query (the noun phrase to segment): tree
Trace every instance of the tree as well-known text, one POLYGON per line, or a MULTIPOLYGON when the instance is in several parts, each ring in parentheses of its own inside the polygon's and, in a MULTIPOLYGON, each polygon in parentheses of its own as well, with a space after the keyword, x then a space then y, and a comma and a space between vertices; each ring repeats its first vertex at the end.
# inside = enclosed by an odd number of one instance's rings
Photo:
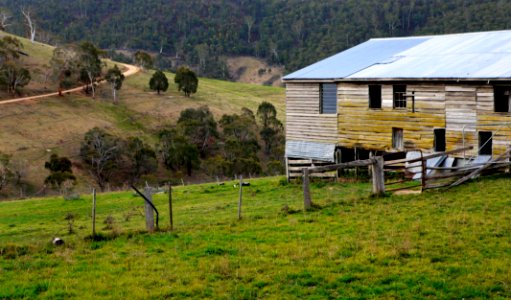
POLYGON ((136 53, 135 51, 134 58, 135 64, 139 66, 142 70, 150 68, 153 66, 153 59, 147 52, 141 51, 137 51, 136 53))
POLYGON ((84 42, 79 45, 78 49, 79 53, 80 69, 80 77, 81 81, 87 84, 90 88, 92 92, 92 97, 95 98, 95 86, 97 78, 101 76, 103 64, 100 58, 104 53, 103 51, 99 49, 93 44, 89 42, 84 42))
POLYGON ((152 90, 156 90, 159 96, 161 90, 162 91, 166 91, 167 90, 169 85, 168 80, 165 74, 160 70, 159 70, 154 73, 149 82, 150 89, 152 90))
POLYGON ((205 157, 209 148, 215 144, 215 140, 218 136, 217 123, 215 120, 213 115, 207 106, 203 106, 196 109, 192 108, 181 111, 177 124, 179 129, 182 131, 183 135, 187 137, 191 143, 195 145, 199 152, 201 157, 205 157))
MULTIPOLYGON (((278 149, 278 145, 282 144, 284 140, 283 131, 283 126, 281 122, 277 119, 277 112, 275 108, 271 103, 264 101, 258 106, 257 114, 261 123, 261 129, 260 133, 261 137, 264 142, 265 146, 265 154, 268 155, 272 154, 272 151, 278 149)), ((274 156, 279 156, 279 153, 273 153, 274 156)))
POLYGON ((164 129, 159 134, 159 150, 165 166, 169 169, 174 170, 181 168, 185 168, 188 176, 192 176, 192 170, 198 167, 200 162, 199 157, 199 152, 196 146, 192 144, 182 135, 175 129, 164 129))
POLYGON ((20 93, 20 89, 27 85, 30 82, 31 78, 30 72, 25 68, 21 67, 16 61, 10 60, 3 64, 3 65, 0 69, 0 83, 6 87, 8 92, 12 94, 20 93))
POLYGON ((7 185, 12 175, 12 173, 10 169, 10 162, 11 156, 0 152, 0 191, 7 185))
POLYGON ((253 112, 247 108, 243 108, 242 114, 224 115, 219 122, 223 131, 224 145, 224 156, 228 163, 225 168, 230 175, 237 174, 257 174, 261 172, 261 168, 259 158, 257 154, 260 148, 257 138, 258 127, 253 112))
POLYGON ((11 17, 8 13, 4 11, 0 11, 0 30, 5 31, 9 25, 10 27, 11 25, 8 21, 11 17))
POLYGON ((31 79, 30 73, 27 69, 23 67, 20 58, 20 54, 23 47, 22 43, 18 39, 6 36, 0 39, 0 84, 6 87, 7 91, 12 94, 19 93, 21 88, 27 85, 31 79))
POLYGON ((119 139, 96 127, 86 133, 80 149, 80 155, 82 159, 87 165, 91 174, 95 179, 101 190, 104 191, 106 184, 109 180, 113 172, 118 169, 121 156, 121 144, 119 139))
POLYGON ((176 74, 174 80, 178 85, 178 89, 179 91, 183 91, 186 97, 190 97, 190 95, 197 92, 198 84, 198 79, 196 75, 193 71, 186 67, 180 67, 176 72, 176 74))
POLYGON ((54 49, 52 57, 50 61, 50 65, 52 72, 51 76, 53 80, 58 81, 59 85, 59 91, 62 89, 69 88, 78 83, 80 76, 80 55, 77 50, 71 47, 58 47, 54 49))
POLYGON ((129 163, 129 167, 130 183, 134 184, 138 182, 141 176, 156 171, 158 164, 157 165, 156 155, 155 151, 145 144, 142 140, 137 137, 132 137, 128 139, 126 147, 126 154, 129 163))
POLYGON ((28 26, 29 33, 29 37, 31 42, 34 43, 36 34, 36 28, 35 24, 32 19, 30 10, 24 10, 26 9, 22 7, 21 10, 22 13, 25 18, 27 26, 28 26))
POLYGON ((116 64, 114 67, 109 69, 106 74, 105 78, 110 84, 112 90, 113 98, 114 103, 117 104, 117 91, 121 89, 125 77, 124 75, 119 68, 118 68, 116 64))
POLYGON ((56 154, 52 154, 49 161, 45 162, 45 169, 49 169, 50 175, 45 178, 45 184, 50 184, 52 187, 60 189, 61 185, 66 181, 71 181, 74 185, 76 182, 76 178, 73 174, 72 169, 71 170, 72 165, 71 161, 66 157, 60 157, 56 154))

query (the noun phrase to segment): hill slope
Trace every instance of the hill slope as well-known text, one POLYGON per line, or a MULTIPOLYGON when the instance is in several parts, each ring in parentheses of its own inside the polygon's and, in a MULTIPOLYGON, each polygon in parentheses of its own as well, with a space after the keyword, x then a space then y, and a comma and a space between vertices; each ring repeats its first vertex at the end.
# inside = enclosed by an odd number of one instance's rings
MULTIPOLYGON (((270 62, 284 64, 289 72, 374 37, 399 36, 504 29, 509 28, 509 18, 511 7, 505 0, 408 0, 310 1, 292 0, 288 1, 274 0, 227 0, 221 1, 183 0, 164 1, 160 0, 87 0, 74 1, 60 0, 23 0, 23 4, 32 10, 32 15, 41 31, 40 38, 67 42, 85 40, 92 40, 103 48, 132 49, 144 49, 163 53, 197 66, 202 58, 209 62, 214 58, 231 55, 250 55, 266 59, 270 62)), ((18 0, 0 0, 0 7, 5 7, 14 17, 10 30, 19 34, 25 33, 18 0)), ((214 74, 217 65, 210 65, 205 72, 214 74)))
MULTIPOLYGON (((505 299, 511 297, 511 195, 509 191, 509 176, 474 182, 445 192, 428 192, 421 195, 395 196, 377 199, 369 197, 371 187, 367 184, 332 184, 312 185, 313 200, 322 208, 303 213, 300 185, 281 185, 279 178, 249 180, 252 186, 243 188, 243 220, 237 221, 237 190, 230 181, 223 185, 210 184, 173 188, 175 233, 161 232, 150 235, 144 233, 143 201, 131 193, 100 194, 98 198, 98 231, 111 240, 92 242, 83 240, 91 231, 89 194, 75 201, 52 198, 0 203, 0 298, 45 298, 116 299, 179 298, 250 299, 273 298, 285 299, 376 298, 424 298, 443 299, 482 298, 505 299), (62 247, 53 247, 47 243, 55 236, 61 236, 67 244, 62 247), (73 220, 74 233, 68 234, 69 225, 66 217, 73 220)), ((154 200, 160 214, 160 227, 168 228, 167 194, 156 194, 154 200)))
MULTIPOLYGON (((121 137, 138 136, 153 146, 156 140, 156 133, 162 126, 175 123, 180 112, 186 108, 207 105, 218 120, 222 114, 240 113, 242 107, 247 107, 253 110, 263 101, 270 101, 277 107, 280 119, 284 116, 284 88, 270 87, 200 78, 198 92, 190 98, 184 97, 173 82, 173 74, 167 73, 171 83, 168 91, 160 96, 148 89, 148 82, 152 73, 148 71, 127 78, 120 92, 120 105, 112 105, 111 92, 107 86, 102 85, 95 100, 80 93, 25 102, 20 104, 7 104, 0 107, 0 151, 12 155, 14 160, 26 161, 28 165, 28 180, 34 187, 40 187, 47 173, 43 165, 51 153, 68 156, 76 162, 80 143, 86 131, 96 126, 105 129, 121 137)), ((33 44, 22 38, 31 66, 41 68, 49 61, 52 51, 51 47, 39 44, 33 44)), ((81 186, 88 186, 89 176, 77 163, 75 170, 79 174, 81 186)), ((25 89, 26 94, 31 95, 42 91, 35 87, 30 86, 25 89)), ((55 91, 48 88, 49 93, 55 91)))

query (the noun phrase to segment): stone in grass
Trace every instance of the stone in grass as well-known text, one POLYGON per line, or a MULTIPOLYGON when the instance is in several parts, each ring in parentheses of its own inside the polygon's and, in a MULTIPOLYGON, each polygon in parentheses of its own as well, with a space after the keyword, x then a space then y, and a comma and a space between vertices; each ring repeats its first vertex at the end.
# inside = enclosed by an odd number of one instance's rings
POLYGON ((53 245, 58 246, 64 245, 64 241, 60 238, 59 237, 55 237, 54 239, 53 237, 52 243, 53 245))

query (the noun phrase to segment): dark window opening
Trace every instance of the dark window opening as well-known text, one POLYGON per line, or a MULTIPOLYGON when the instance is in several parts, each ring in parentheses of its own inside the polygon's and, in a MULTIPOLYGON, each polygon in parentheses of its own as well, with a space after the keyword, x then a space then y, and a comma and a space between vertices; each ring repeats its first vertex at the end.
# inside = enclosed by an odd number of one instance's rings
POLYGON ((492 132, 486 131, 483 131, 479 132, 479 155, 492 155, 492 132))
POLYGON ((446 151, 446 134, 445 129, 441 128, 442 129, 434 129, 434 150, 438 152, 442 152, 446 151))
POLYGON ((403 149, 404 144, 403 141, 403 129, 401 128, 392 128, 392 148, 397 149, 403 149))
POLYGON ((369 85, 369 108, 381 108, 382 104, 382 94, 381 85, 369 85))
POLYGON ((406 85, 393 85, 393 107, 396 108, 406 108, 407 105, 406 100, 406 85))
POLYGON ((337 85, 328 83, 328 84, 324 83, 326 84, 320 84, 320 113, 323 114, 333 114, 337 113, 337 85))
POLYGON ((494 111, 497 112, 510 112, 510 103, 511 87, 507 86, 494 86, 494 111))

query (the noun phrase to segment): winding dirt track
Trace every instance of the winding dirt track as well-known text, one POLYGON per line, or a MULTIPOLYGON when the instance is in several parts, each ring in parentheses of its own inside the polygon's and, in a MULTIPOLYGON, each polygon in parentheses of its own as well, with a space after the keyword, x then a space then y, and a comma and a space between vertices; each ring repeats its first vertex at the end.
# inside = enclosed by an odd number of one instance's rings
MULTIPOLYGON (((8 100, 0 101, 0 105, 16 103, 31 100, 37 100, 43 98, 51 97, 53 96, 57 96, 60 94, 57 92, 53 92, 55 93, 51 93, 39 95, 20 98, 17 98, 8 100)), ((123 73, 125 77, 127 77, 135 74, 139 72, 141 69, 137 67, 132 65, 124 64, 119 64, 123 66, 128 69, 123 73)), ((60 93, 65 94, 76 92, 80 92, 83 90, 84 86, 79 86, 81 87, 71 88, 73 89, 64 90, 60 93)), ((105 82, 105 80, 98 82, 101 83, 105 82)))

